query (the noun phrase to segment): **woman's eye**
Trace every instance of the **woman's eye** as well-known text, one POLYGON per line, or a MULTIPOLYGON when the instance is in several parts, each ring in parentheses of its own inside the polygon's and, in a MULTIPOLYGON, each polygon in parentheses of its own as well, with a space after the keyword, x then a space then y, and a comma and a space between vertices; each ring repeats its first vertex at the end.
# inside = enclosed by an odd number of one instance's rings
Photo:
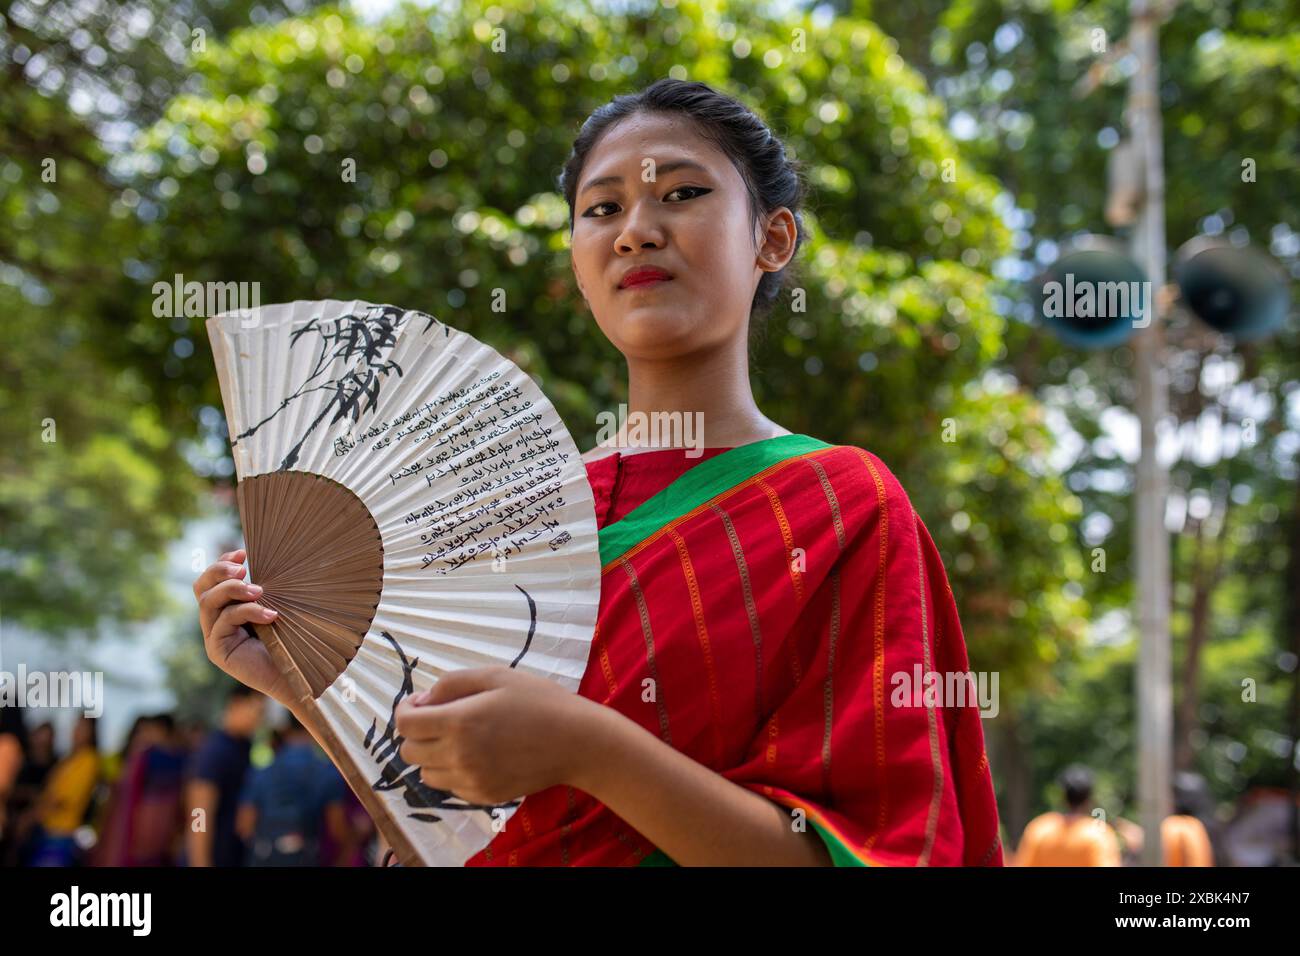
MULTIPOLYGON (((678 187, 666 194, 665 198, 681 192, 689 192, 695 194, 686 198, 694 198, 699 195, 705 195, 713 190, 704 187, 686 186, 682 187, 678 187)), ((594 212, 606 206, 613 206, 618 204, 611 202, 604 202, 593 206, 583 213, 584 217, 595 218, 605 218, 613 213, 601 214, 594 212)))
POLYGON ((702 195, 711 192, 709 188, 690 186, 685 186, 679 187, 666 194, 669 196, 679 192, 686 191, 692 192, 698 195, 702 195))

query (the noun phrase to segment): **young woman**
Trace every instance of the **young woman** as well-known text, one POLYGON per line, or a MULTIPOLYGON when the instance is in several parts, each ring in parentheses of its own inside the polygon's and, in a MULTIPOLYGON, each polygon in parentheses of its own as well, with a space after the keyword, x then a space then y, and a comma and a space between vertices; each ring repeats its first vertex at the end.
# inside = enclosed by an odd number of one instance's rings
MULTIPOLYGON (((894 698, 898 674, 966 672, 967 657, 954 600, 935 546, 901 486, 881 461, 865 450, 792 433, 761 414, 748 383, 748 346, 752 330, 780 293, 788 265, 803 242, 801 173, 763 122, 742 104, 700 83, 665 80, 602 107, 585 122, 560 181, 570 208, 572 268, 596 324, 627 360, 630 416, 667 411, 702 416, 706 450, 627 448, 626 433, 584 455, 597 507, 603 574, 598 622, 586 672, 576 695, 545 679, 499 666, 452 672, 398 709, 403 758, 421 766, 424 782, 477 803, 528 797, 504 828, 468 865, 1001 865, 995 803, 977 710, 894 698)), ((196 581, 209 655, 230 672, 276 696, 277 677, 260 645, 239 624, 272 620, 244 582, 241 550, 225 555, 196 581)))
POLYGON ((68 755, 58 762, 50 773, 34 810, 37 823, 31 854, 26 862, 28 866, 57 867, 78 865, 83 856, 74 835, 85 820, 100 776, 100 755, 98 749, 98 718, 82 715, 74 725, 72 747, 68 755))

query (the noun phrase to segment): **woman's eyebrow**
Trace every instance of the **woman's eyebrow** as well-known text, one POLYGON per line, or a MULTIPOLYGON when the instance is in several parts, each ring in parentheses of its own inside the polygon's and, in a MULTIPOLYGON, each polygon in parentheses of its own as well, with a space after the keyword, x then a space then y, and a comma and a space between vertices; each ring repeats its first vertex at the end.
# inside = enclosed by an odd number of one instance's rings
MULTIPOLYGON (((655 176, 665 175, 683 168, 692 169, 704 173, 708 173, 708 169, 699 163, 688 159, 679 159, 655 166, 655 176)), ((603 185, 623 182, 623 176, 611 175, 595 178, 587 181, 579 190, 577 196, 592 188, 603 185)))

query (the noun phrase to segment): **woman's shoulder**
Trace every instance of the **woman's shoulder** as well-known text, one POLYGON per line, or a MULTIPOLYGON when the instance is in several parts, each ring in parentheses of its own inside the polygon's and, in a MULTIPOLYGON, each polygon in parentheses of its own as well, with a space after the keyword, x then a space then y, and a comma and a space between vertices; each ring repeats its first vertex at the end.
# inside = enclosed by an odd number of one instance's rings
POLYGON ((865 447, 849 444, 835 444, 826 450, 811 457, 820 465, 833 489, 856 498, 864 498, 866 504, 874 503, 879 507, 912 509, 910 498, 894 472, 882 458, 865 447))
POLYGON ((584 464, 589 466, 600 460, 611 457, 619 450, 616 446, 599 444, 584 452, 580 453, 581 460, 584 464))

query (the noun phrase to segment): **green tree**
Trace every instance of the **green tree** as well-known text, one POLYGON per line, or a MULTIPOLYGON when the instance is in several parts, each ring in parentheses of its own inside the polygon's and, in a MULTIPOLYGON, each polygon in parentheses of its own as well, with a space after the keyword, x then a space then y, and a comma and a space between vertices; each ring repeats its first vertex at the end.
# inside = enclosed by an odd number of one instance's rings
POLYGON ((142 233, 159 208, 131 179, 149 172, 124 167, 119 156, 132 130, 154 123, 165 103, 189 82, 188 57, 198 36, 214 41, 235 27, 305 9, 307 4, 141 0, 126 3, 15 0, 0 7, 0 217, 0 307, 6 343, 0 354, 0 607, 6 619, 52 635, 152 618, 162 597, 160 556, 206 487, 191 465, 197 433, 195 380, 182 374, 193 345, 183 330, 155 320, 140 295, 142 233))
MULTIPOLYGON (((1037 3, 1030 0, 925 0, 905 7, 867 2, 836 4, 877 20, 947 105, 965 157, 996 174, 1012 193, 1015 260, 1001 265, 1004 311, 1022 320, 1008 325, 1007 343, 1015 379, 1063 417, 1082 440, 1066 480, 1085 505, 1074 531, 1081 552, 1104 546, 1107 571, 1084 579, 1094 622, 1131 605, 1132 472, 1105 428, 1133 402, 1130 349, 1087 354, 1059 345, 1035 323, 1025 281, 1075 232, 1110 232, 1104 220, 1107 156, 1125 134, 1122 112, 1133 62, 1126 45, 1128 1, 1037 3)), ((1217 341, 1180 311, 1171 318, 1169 353, 1171 425, 1180 445, 1171 476, 1173 614, 1180 763, 1206 773, 1221 800, 1231 799, 1251 780, 1281 781, 1297 728, 1287 730, 1283 700, 1294 677, 1300 617, 1295 574, 1300 565, 1300 514, 1294 492, 1300 424, 1292 410, 1300 370, 1296 323, 1262 344, 1217 341), (1257 682, 1257 702, 1239 700, 1246 679, 1257 682)), ((1172 15, 1161 27, 1161 63, 1168 236, 1173 247, 1199 233, 1220 234, 1267 249, 1293 278, 1300 277, 1300 197, 1293 186, 1300 99, 1300 7, 1290 0, 1193 0, 1169 5, 1172 15)), ((1042 796, 1062 764, 1078 759, 1113 769, 1117 752, 1095 716, 1132 702, 1100 702, 1098 694, 1132 695, 1131 670, 1101 680, 1096 664, 1131 668, 1131 657, 1100 649, 1061 663, 1053 696, 1032 702, 1033 791, 1042 796), (1066 689, 1077 680, 1086 688, 1081 696, 1066 689)))

